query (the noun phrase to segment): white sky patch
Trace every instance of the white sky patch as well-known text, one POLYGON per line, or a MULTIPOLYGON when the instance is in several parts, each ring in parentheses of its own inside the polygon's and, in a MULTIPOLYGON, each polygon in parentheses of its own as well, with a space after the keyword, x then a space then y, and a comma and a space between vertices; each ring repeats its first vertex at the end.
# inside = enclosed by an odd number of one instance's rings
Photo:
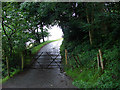
POLYGON ((55 40, 61 38, 62 38, 63 33, 61 28, 56 25, 52 27, 47 31, 50 32, 51 37, 50 35, 48 38, 50 40, 55 40))

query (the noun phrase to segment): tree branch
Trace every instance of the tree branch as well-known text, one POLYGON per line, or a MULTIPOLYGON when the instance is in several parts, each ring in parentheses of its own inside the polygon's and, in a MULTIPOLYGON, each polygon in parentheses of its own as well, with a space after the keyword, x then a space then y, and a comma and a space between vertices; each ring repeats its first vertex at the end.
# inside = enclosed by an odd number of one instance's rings
POLYGON ((12 30, 12 34, 11 32, 10 37, 16 32, 16 29, 14 30, 6 24, 4 23, 3 23, 5 26, 12 30), (14 32, 13 33, 13 31, 14 31, 14 32))
POLYGON ((4 18, 2 18, 2 27, 5 34, 9 41, 9 38, 6 32, 3 24, 4 18))
POLYGON ((4 25, 13 31, 15 31, 13 29, 4 23, 3 22, 4 25))

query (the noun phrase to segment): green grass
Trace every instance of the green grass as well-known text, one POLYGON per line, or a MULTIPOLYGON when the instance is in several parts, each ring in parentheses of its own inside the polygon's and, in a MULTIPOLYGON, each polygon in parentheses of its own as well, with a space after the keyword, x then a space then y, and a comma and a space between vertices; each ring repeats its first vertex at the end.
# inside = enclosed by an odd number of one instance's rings
POLYGON ((99 77, 100 73, 96 70, 96 71, 95 73, 93 69, 89 69, 89 70, 78 68, 74 68, 76 69, 71 70, 73 69, 68 69, 66 72, 67 75, 71 77, 74 81, 73 80, 73 85, 77 86, 79 88, 90 88, 95 87, 91 85, 93 85, 97 82, 96 81, 99 77))
POLYGON ((20 70, 19 69, 15 69, 15 71, 10 74, 10 78, 9 76, 7 76, 1 80, 0 79, 0 83, 4 83, 5 82, 16 74, 20 72, 20 70))

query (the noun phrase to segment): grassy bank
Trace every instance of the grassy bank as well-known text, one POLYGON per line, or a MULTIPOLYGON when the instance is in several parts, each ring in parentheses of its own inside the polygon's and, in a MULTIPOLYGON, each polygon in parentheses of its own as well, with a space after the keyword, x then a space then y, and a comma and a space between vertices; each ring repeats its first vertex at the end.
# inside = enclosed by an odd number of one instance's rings
POLYGON ((19 68, 18 70, 16 69, 15 71, 11 73, 10 77, 8 76, 7 76, 1 80, 0 79, 1 82, 0 83, 4 83, 5 82, 9 79, 11 78, 16 74, 20 72, 19 68))
POLYGON ((64 51, 66 48, 68 52, 68 56, 72 56, 73 55, 75 56, 77 61, 79 62, 78 58, 77 60, 77 56, 78 54, 81 64, 77 67, 75 59, 72 57, 68 58, 68 63, 67 67, 64 68, 66 72, 66 74, 72 78, 73 80, 73 85, 77 86, 79 88, 120 88, 120 72, 119 74, 120 68, 119 69, 120 63, 119 59, 120 53, 120 47, 116 45, 112 46, 108 49, 104 49, 106 48, 104 47, 101 48, 103 59, 104 70, 102 72, 101 66, 101 64, 98 70, 98 66, 97 57, 98 52, 98 48, 94 48, 89 45, 88 42, 81 43, 77 42, 69 42, 63 41, 63 42, 61 46, 61 54, 64 59, 63 59, 63 63, 65 63, 65 58, 64 58, 65 54, 64 51))

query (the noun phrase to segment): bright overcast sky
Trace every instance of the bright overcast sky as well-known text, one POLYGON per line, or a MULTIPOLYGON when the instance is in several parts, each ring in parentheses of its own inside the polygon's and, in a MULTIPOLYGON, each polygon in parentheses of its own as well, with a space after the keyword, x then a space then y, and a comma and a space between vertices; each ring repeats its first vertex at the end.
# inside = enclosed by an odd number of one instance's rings
POLYGON ((53 26, 52 28, 47 31, 51 33, 49 34, 52 36, 49 36, 49 40, 55 40, 61 38, 63 34, 62 31, 62 29, 61 28, 57 26, 53 26))

